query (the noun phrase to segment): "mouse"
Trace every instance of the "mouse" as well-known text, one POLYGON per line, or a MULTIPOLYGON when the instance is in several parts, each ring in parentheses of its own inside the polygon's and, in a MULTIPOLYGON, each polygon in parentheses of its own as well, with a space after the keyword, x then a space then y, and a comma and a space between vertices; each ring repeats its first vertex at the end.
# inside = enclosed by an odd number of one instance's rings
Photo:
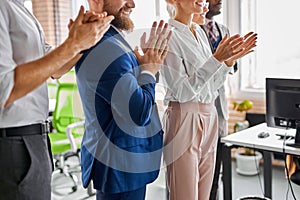
POLYGON ((267 132, 262 132, 258 134, 258 138, 265 138, 269 137, 269 133, 267 132))

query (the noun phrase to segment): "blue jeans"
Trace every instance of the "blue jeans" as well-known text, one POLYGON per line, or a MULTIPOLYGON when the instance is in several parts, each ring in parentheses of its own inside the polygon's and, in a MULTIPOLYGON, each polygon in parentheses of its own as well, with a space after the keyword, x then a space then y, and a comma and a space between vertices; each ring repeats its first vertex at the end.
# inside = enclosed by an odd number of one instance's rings
POLYGON ((137 190, 125 192, 113 194, 107 194, 100 192, 102 191, 97 190, 96 195, 96 200, 143 200, 145 199, 146 187, 145 185, 144 187, 137 189, 137 190))

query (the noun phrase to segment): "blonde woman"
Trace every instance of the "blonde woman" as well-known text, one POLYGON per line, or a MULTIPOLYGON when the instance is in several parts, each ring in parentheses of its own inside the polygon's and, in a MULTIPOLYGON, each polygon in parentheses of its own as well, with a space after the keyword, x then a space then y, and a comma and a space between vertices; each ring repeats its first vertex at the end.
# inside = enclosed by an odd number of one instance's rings
POLYGON ((256 34, 250 33, 243 37, 239 35, 235 35, 229 38, 227 35, 223 38, 214 54, 212 54, 209 45, 204 39, 206 37, 201 28, 192 22, 194 13, 205 20, 205 14, 208 10, 203 0, 167 0, 168 5, 168 9, 172 15, 168 23, 172 30, 173 34, 169 44, 169 51, 167 55, 161 71, 163 81, 166 87, 165 101, 168 105, 165 115, 164 159, 167 165, 167 180, 170 193, 170 200, 208 200, 213 178, 215 155, 218 133, 217 111, 214 105, 214 101, 217 96, 217 91, 224 83, 226 76, 231 69, 237 59, 251 52, 256 45, 256 34))

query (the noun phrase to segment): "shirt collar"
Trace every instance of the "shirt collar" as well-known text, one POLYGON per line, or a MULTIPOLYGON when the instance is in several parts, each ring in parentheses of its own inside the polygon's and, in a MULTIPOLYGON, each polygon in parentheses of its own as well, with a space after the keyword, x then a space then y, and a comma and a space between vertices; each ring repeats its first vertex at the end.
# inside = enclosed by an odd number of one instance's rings
POLYGON ((208 23, 212 22, 213 26, 216 22, 214 20, 206 18, 205 21, 205 25, 208 25, 208 23))
POLYGON ((168 24, 172 26, 182 32, 187 31, 191 31, 189 30, 190 28, 190 27, 194 29, 194 30, 198 29, 198 27, 196 23, 192 22, 193 23, 189 26, 178 21, 173 19, 169 19, 168 24))
POLYGON ((120 34, 124 39, 125 37, 126 36, 124 32, 120 30, 113 25, 111 23, 111 27, 115 29, 119 35, 120 34))
POLYGON ((189 30, 189 26, 186 25, 178 21, 173 19, 169 19, 168 24, 172 26, 180 31, 182 31, 182 32, 186 30, 189 30))
POLYGON ((124 31, 121 31, 113 25, 112 24, 110 25, 112 29, 114 29, 116 33, 114 34, 117 34, 117 37, 122 40, 123 40, 123 44, 127 45, 126 46, 126 48, 129 48, 131 52, 133 48, 132 47, 128 41, 126 39, 126 34, 128 34, 124 31))

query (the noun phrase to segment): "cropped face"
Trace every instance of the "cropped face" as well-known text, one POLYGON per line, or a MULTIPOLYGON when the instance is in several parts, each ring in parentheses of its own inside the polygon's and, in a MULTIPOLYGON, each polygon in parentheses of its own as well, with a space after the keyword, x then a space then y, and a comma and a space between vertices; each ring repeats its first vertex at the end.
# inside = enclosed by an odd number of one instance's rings
POLYGON ((186 14, 201 13, 203 12, 203 6, 204 8, 203 2, 204 4, 205 0, 178 0, 176 1, 176 5, 178 13, 178 14, 182 13, 186 14))
POLYGON ((193 18, 193 22, 194 22, 200 25, 204 25, 205 23, 206 16, 205 18, 205 16, 208 11, 209 11, 208 8, 208 4, 206 4, 203 8, 203 12, 201 13, 194 13, 193 18))
POLYGON ((221 13, 222 4, 222 0, 207 0, 208 3, 209 1, 209 10, 208 14, 212 17, 221 13))
POLYGON ((132 30, 134 27, 133 21, 130 19, 130 15, 133 9, 134 7, 135 9, 135 4, 133 0, 104 0, 103 10, 107 12, 109 15, 113 15, 115 18, 111 23, 117 28, 121 30, 128 31, 132 30))

